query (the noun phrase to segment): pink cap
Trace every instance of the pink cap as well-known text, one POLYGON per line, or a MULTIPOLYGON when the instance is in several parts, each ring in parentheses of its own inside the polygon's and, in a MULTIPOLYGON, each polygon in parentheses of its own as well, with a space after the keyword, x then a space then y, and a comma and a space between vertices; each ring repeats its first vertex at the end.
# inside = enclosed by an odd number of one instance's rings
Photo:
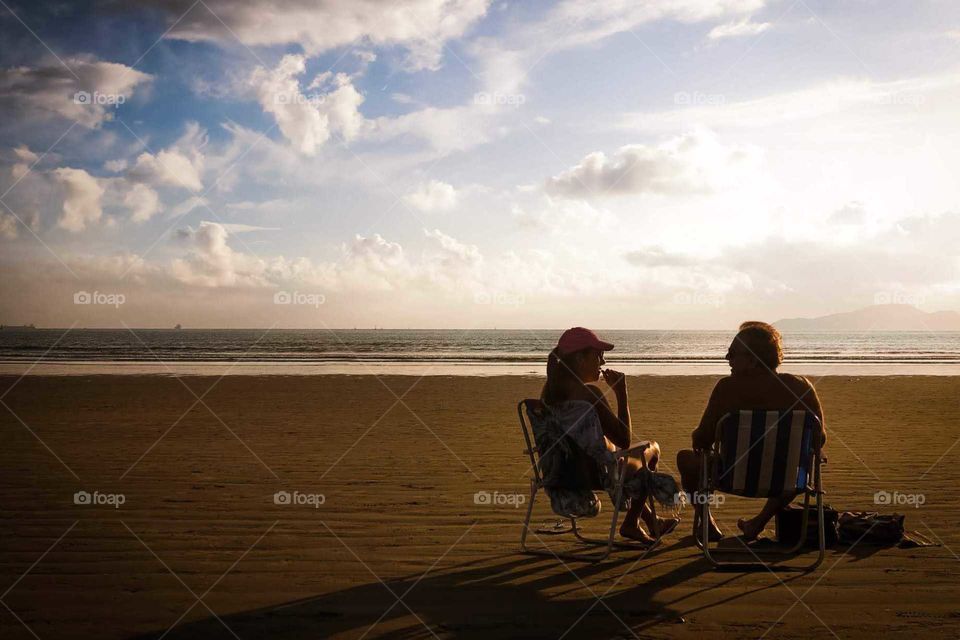
POLYGON ((603 341, 592 331, 583 327, 575 327, 565 331, 560 337, 557 344, 557 350, 563 354, 567 354, 579 351, 587 348, 591 348, 603 351, 608 351, 614 349, 614 344, 603 341))

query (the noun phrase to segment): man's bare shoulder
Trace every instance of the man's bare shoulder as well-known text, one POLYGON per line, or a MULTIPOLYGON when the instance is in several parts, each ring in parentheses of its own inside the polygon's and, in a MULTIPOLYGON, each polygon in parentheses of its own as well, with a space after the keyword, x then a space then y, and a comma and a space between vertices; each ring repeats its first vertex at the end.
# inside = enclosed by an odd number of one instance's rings
POLYGON ((781 372, 777 375, 787 386, 796 391, 796 390, 805 391, 814 388, 812 383, 807 378, 789 373, 781 372))
POLYGON ((714 388, 714 393, 723 392, 737 385, 737 379, 732 376, 724 376, 717 381, 714 388))

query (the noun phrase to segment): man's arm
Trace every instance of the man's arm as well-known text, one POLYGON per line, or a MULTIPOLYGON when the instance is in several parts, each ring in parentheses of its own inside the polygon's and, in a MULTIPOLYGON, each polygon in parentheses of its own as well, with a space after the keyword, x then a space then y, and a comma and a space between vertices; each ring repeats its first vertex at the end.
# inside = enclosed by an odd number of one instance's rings
POLYGON ((692 444, 694 449, 708 449, 713 443, 715 439, 717 423, 723 415, 722 403, 727 384, 727 378, 721 378, 714 387, 703 414, 699 426, 692 432, 692 444))
POLYGON ((821 403, 814 386, 806 377, 800 379, 806 383, 805 395, 802 396, 802 403, 807 411, 812 411, 819 418, 821 425, 821 447, 825 445, 827 440, 825 420, 821 403))

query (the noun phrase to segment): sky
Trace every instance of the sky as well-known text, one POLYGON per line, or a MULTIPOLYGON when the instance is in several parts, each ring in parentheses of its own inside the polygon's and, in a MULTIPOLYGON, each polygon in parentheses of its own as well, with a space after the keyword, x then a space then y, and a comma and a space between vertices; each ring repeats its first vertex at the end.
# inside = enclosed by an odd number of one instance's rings
POLYGON ((926 311, 960 310, 960 3, 948 0, 614 0, 510 3, 484 0, 156 0, 63 3, 3 0, 0 17, 0 323, 51 327, 510 328, 732 328, 743 320, 825 315, 877 304, 912 304, 926 311))

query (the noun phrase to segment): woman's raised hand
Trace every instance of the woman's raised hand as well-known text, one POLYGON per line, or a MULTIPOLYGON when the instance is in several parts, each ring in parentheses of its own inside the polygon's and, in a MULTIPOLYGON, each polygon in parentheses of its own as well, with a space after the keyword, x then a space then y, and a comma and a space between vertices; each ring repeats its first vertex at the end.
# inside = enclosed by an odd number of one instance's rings
POLYGON ((626 388, 625 383, 625 377, 623 373, 612 369, 603 369, 602 374, 605 381, 614 391, 625 391, 626 388))

